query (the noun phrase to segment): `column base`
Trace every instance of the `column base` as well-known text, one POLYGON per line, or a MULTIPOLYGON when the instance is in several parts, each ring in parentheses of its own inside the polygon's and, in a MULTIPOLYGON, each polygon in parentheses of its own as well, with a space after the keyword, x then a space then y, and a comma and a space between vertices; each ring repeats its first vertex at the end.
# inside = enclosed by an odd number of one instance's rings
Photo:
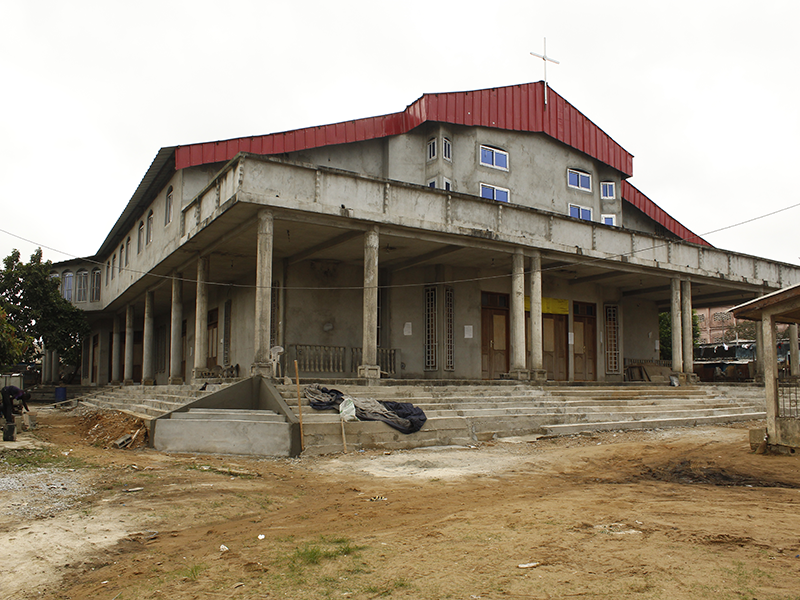
POLYGON ((274 375, 273 363, 269 362, 270 363, 253 363, 251 366, 251 376, 259 375, 265 378, 271 379, 274 375))
POLYGON ((156 382, 155 381, 154 379, 146 378, 148 379, 143 379, 142 384, 144 386, 154 386, 156 382))
POLYGON ((135 382, 131 379, 125 379, 124 381, 123 379, 122 385, 127 386, 134 385, 135 382))
POLYGON ((110 382, 109 380, 109 385, 119 385, 122 383, 118 380, 111 380, 110 382))
POLYGON ((543 382, 547 381, 547 371, 543 369, 532 369, 530 372, 530 380, 538 382, 543 382))
POLYGON ((359 378, 365 378, 370 380, 375 379, 380 379, 381 375, 380 365, 359 365, 357 372, 359 378))
POLYGON ((170 377, 168 380, 168 384, 171 385, 183 385, 184 382, 182 377, 170 377))
POLYGON ((523 369, 512 369, 508 374, 509 379, 512 379, 521 381, 525 381, 530 380, 530 371, 523 369))

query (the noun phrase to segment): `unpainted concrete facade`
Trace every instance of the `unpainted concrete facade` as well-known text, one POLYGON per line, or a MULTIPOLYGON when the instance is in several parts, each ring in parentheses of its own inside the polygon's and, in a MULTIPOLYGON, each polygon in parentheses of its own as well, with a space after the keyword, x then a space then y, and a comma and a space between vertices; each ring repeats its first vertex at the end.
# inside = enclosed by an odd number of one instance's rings
MULTIPOLYGON (((800 271, 795 266, 685 242, 627 203, 620 193, 627 174, 546 134, 428 121, 406 133, 267 156, 239 153, 232 160, 174 169, 174 148, 163 148, 96 256, 55 266, 57 273, 78 268, 101 271, 100 301, 76 304, 88 311, 93 328, 84 349, 83 383, 99 385, 115 381, 163 384, 233 374, 294 375, 295 358, 303 376, 429 379, 494 379, 498 378, 623 381, 625 361, 658 359, 658 313, 671 308, 737 302, 800 280, 800 271), (481 197, 481 183, 508 191, 509 203, 481 197), (507 167, 481 163, 482 146, 505 155, 507 167), (569 170, 590 176, 588 190, 570 186, 569 170), (570 204, 592 211, 581 219, 570 216, 570 204), (602 182, 613 184, 613 197, 601 198, 602 182), (270 359, 271 348, 284 348, 277 365, 270 359), (614 225, 600 223, 601 215, 613 215, 614 225)), ((676 352, 674 370, 691 373, 691 357, 676 352)))

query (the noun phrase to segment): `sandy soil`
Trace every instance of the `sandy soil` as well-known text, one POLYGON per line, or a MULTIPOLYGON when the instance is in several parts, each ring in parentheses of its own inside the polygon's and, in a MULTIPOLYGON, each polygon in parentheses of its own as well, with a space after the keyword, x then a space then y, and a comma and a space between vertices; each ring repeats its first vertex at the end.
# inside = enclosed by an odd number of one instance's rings
POLYGON ((800 457, 751 454, 746 429, 759 424, 587 435, 550 439, 519 439, 465 448, 439 448, 394 452, 363 452, 317 458, 255 460, 226 456, 165 455, 146 448, 116 449, 112 441, 139 428, 136 422, 113 416, 38 410, 39 427, 0 447, 0 536, 5 550, 0 585, 0 598, 108 599, 293 598, 535 599, 542 598, 717 598, 800 599, 800 457))

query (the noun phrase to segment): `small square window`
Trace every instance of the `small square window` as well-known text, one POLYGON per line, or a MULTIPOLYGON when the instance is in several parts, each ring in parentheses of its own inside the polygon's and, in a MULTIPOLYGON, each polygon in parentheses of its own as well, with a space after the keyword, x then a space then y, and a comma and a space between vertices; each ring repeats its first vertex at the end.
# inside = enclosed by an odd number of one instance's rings
POLYGON ((442 145, 443 147, 442 151, 444 159, 448 160, 452 160, 452 152, 451 143, 449 139, 445 137, 442 141, 442 145))
POLYGON ((591 176, 590 174, 570 169, 568 171, 568 186, 585 191, 591 191, 591 176))
POLYGON ((615 182, 601 182, 601 199, 615 199, 615 182))
POLYGON ((427 160, 432 160, 436 158, 436 140, 435 138, 428 141, 427 148, 427 160))
POLYGON ((494 200, 500 202, 509 203, 509 190, 481 183, 481 197, 494 200))
POLYGON ((436 178, 429 180, 427 184, 429 188, 436 188, 436 178))
POLYGON ((447 192, 452 190, 452 184, 450 180, 446 178, 443 178, 444 188, 447 192))
POLYGON ((481 164, 504 170, 508 170, 508 153, 501 150, 485 146, 480 146, 480 160, 481 164))
POLYGON ((578 205, 570 204, 569 207, 569 215, 574 218, 590 221, 592 220, 592 211, 590 208, 584 207, 578 205))
POLYGON ((616 224, 616 215, 612 214, 605 214, 601 215, 601 222, 606 225, 615 226, 616 224))

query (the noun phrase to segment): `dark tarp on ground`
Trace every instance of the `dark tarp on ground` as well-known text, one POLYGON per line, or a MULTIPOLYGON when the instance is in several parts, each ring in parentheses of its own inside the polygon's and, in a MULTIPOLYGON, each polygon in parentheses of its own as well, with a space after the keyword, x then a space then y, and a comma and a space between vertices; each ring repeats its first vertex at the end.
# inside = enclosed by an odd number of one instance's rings
MULTIPOLYGON (((356 415, 359 420, 372 421, 381 421, 406 434, 414 433, 422 428, 427 419, 422 409, 409 403, 352 398, 356 409, 356 415)), ((341 391, 324 387, 317 384, 305 387, 304 394, 312 408, 316 410, 338 410, 345 396, 341 391)))

